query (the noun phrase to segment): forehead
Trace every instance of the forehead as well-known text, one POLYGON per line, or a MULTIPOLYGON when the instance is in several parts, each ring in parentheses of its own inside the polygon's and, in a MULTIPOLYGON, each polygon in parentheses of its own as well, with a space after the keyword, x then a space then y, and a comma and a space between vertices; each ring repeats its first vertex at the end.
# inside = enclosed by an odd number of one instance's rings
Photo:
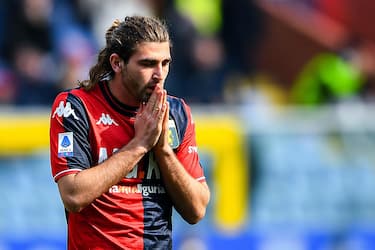
POLYGON ((161 60, 168 59, 171 57, 170 52, 170 43, 168 42, 142 42, 137 45, 137 48, 135 52, 132 57, 135 59, 152 59, 161 60))

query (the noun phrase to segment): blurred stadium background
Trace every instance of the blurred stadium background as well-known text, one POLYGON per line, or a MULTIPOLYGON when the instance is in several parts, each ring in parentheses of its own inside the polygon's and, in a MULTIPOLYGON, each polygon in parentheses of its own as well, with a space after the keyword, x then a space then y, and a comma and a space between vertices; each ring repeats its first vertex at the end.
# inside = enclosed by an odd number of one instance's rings
POLYGON ((183 250, 239 249, 264 250, 375 250, 375 119, 373 115, 375 92, 375 31, 372 26, 375 21, 375 2, 368 0, 212 0, 208 1, 192 0, 0 0, 0 250, 58 250, 66 248, 66 224, 64 210, 50 172, 48 144, 50 106, 56 93, 63 89, 75 87, 77 81, 87 79, 87 72, 103 42, 105 30, 114 19, 130 14, 156 15, 167 20, 174 43, 172 69, 166 85, 169 93, 184 97, 192 107, 196 122, 199 148, 212 192, 212 198, 205 218, 201 223, 191 226, 182 221, 178 214, 174 215, 174 249, 183 250))

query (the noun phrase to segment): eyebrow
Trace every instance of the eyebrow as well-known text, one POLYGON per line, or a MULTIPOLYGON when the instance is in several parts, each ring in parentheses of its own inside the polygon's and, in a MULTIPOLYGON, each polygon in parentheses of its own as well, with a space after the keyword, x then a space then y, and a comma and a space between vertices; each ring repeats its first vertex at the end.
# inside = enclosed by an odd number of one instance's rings
MULTIPOLYGON (((143 63, 156 64, 160 61, 159 60, 150 58, 145 58, 138 60, 139 63, 143 63)), ((172 60, 171 58, 167 58, 163 60, 162 61, 162 62, 166 62, 170 63, 172 60)))

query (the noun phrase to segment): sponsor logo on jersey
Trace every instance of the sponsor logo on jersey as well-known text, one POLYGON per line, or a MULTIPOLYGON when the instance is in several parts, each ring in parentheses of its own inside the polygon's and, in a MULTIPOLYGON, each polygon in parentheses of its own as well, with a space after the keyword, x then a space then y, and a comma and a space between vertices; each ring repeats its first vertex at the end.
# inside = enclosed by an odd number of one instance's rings
POLYGON ((189 154, 193 153, 197 153, 198 151, 198 147, 196 146, 189 146, 188 148, 188 152, 189 154))
POLYGON ((98 125, 102 124, 105 125, 113 125, 113 124, 117 126, 119 126, 117 122, 116 122, 111 118, 109 114, 105 114, 103 112, 100 118, 96 123, 98 125))
POLYGON ((64 157, 73 156, 73 132, 66 132, 64 133, 59 133, 58 136, 58 157, 64 157))
POLYGON ((55 118, 56 114, 58 117, 62 117, 66 118, 72 115, 75 118, 73 119, 79 120, 79 119, 76 115, 74 109, 71 108, 71 104, 72 103, 68 102, 64 105, 64 101, 61 101, 59 104, 59 105, 54 112, 52 118, 55 118))
POLYGON ((168 142, 170 146, 174 149, 176 149, 180 144, 180 143, 176 127, 174 120, 169 120, 168 124, 169 128, 168 135, 168 142))
POLYGON ((148 196, 154 194, 158 195, 167 193, 164 187, 160 185, 150 185, 138 184, 136 185, 116 185, 112 186, 109 190, 109 193, 113 193, 132 194, 141 194, 144 196, 148 196))

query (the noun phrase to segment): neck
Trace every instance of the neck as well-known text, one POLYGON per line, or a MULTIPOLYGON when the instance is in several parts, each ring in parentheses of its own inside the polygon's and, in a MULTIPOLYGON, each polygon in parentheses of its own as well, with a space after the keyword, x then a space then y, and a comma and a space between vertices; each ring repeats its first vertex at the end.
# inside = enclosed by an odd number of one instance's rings
POLYGON ((128 90, 119 82, 114 79, 110 80, 108 82, 109 89, 112 95, 113 96, 117 99, 116 100, 128 106, 137 107, 141 106, 140 105, 140 102, 136 100, 135 99, 132 95, 130 95, 128 90))

